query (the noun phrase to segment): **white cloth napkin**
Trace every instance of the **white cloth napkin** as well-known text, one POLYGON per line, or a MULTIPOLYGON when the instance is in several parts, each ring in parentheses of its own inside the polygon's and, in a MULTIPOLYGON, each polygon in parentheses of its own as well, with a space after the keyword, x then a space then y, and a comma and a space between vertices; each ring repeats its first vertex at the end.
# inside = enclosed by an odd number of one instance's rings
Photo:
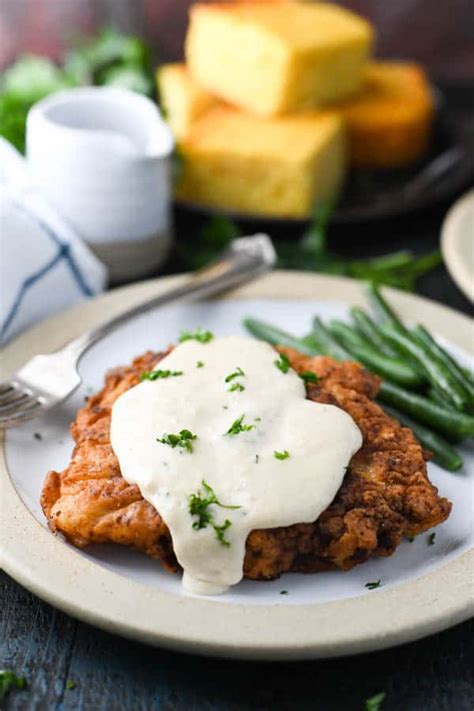
POLYGON ((67 308, 102 291, 106 285, 107 275, 106 269, 74 231, 47 203, 29 177, 26 160, 7 142, 0 137, 0 343, 3 344, 24 329, 51 315, 67 308))

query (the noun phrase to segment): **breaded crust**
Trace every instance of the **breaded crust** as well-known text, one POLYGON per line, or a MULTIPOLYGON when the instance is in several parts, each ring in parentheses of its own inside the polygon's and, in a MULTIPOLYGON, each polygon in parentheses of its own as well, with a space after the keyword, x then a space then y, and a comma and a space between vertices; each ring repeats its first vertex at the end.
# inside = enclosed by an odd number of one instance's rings
MULTIPOLYGON (((311 370, 319 376, 318 384, 308 384, 308 399, 337 405, 350 414, 363 434, 363 446, 351 461, 343 482, 333 502, 314 523, 252 531, 247 539, 244 566, 245 577, 253 579, 271 579, 285 572, 314 572, 333 569, 348 570, 374 556, 390 556, 404 537, 416 535, 442 522, 450 515, 451 503, 440 496, 427 477, 425 454, 410 429, 403 427, 372 401, 378 391, 379 379, 354 363, 339 363, 327 357, 310 358, 290 349, 281 348, 288 356, 296 372, 311 370)), ((121 475, 119 465, 110 445, 109 431, 112 404, 121 394, 139 382, 141 373, 151 369, 165 354, 148 352, 133 361, 131 366, 115 369, 107 373, 105 387, 90 398, 70 428, 76 444, 69 466, 62 472, 48 472, 41 497, 42 506, 52 532, 61 532, 74 546, 83 547, 91 543, 112 542, 130 546, 160 560, 168 571, 179 570, 168 529, 156 510, 141 497, 138 487, 127 483, 121 475)))

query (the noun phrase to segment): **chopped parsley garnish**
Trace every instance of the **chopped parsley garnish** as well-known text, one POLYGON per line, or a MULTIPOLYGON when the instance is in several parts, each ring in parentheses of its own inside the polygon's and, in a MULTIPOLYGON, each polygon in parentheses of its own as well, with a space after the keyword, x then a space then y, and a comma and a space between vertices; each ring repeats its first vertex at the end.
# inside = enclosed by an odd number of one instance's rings
MULTIPOLYGON (((228 383, 238 377, 244 377, 245 374, 241 367, 237 367, 235 371, 226 376, 225 383, 228 383)), ((228 389, 229 392, 241 392, 245 390, 245 387, 240 383, 236 382, 231 385, 228 389)))
POLYGON ((200 368, 204 367, 204 362, 202 361, 197 361, 196 366, 196 368, 200 368))
POLYGON ((158 379, 162 379, 166 378, 179 376, 183 375, 183 371, 159 370, 152 370, 154 371, 149 371, 142 373, 141 378, 142 381, 147 380, 154 381, 158 379))
POLYGON ((239 434, 239 433, 249 431, 255 428, 255 425, 251 425, 243 424, 243 422, 245 415, 243 414, 242 416, 234 421, 226 433, 223 434, 232 436, 239 434))
POLYGON ((40 441, 42 440, 42 436, 41 433, 37 432, 35 432, 34 435, 33 435, 36 440, 40 441))
POLYGON ((274 361, 274 363, 279 370, 283 373, 286 374, 289 370, 290 366, 290 362, 289 359, 284 353, 280 353, 278 359, 274 361))
POLYGON ((224 524, 220 525, 212 524, 216 535, 217 540, 226 547, 230 547, 230 542, 225 539, 225 532, 231 525, 230 519, 226 519, 224 524))
POLYGON ((257 453, 255 456, 255 463, 258 464, 259 462, 259 456, 257 453))
POLYGON ((385 692, 381 692, 371 697, 365 701, 365 711, 379 711, 382 703, 386 696, 385 692))
POLYGON ((21 690, 26 688, 26 679, 23 677, 17 676, 13 671, 4 669, 0 671, 0 700, 6 697, 10 690, 14 688, 21 690))
POLYGON ((415 539, 415 537, 413 536, 408 536, 407 539, 409 543, 413 543, 415 539))
POLYGON ((281 590, 280 593, 280 595, 287 595, 288 593, 288 591, 286 590, 281 590))
POLYGON ((66 689, 71 690, 75 689, 76 687, 76 682, 70 679, 68 679, 66 683, 66 689))
POLYGON ((177 434, 163 434, 162 438, 157 438, 157 441, 172 447, 173 448, 178 447, 186 449, 189 453, 193 452, 192 440, 197 439, 197 435, 192 433, 187 429, 183 429, 177 434))
POLYGON ((239 366, 235 371, 230 374, 226 376, 225 381, 227 383, 234 379, 238 377, 245 376, 245 373, 239 366))
POLYGON ((381 581, 380 579, 377 581, 371 582, 367 582, 365 585, 366 588, 370 590, 372 590, 380 587, 381 585, 381 581))
POLYGON ((282 452, 274 451, 274 457, 279 460, 284 460, 290 457, 289 451, 285 450, 282 452))
POLYGON ((208 524, 211 525, 215 532, 217 540, 224 546, 229 547, 231 543, 225 539, 225 531, 231 526, 231 522, 227 518, 221 526, 214 523, 212 511, 209 510, 209 506, 214 505, 227 509, 237 509, 242 508, 239 506, 225 505, 220 502, 211 486, 209 486, 203 479, 201 483, 205 491, 204 496, 200 492, 191 494, 188 498, 189 506, 189 511, 192 516, 197 516, 199 519, 193 522, 192 527, 195 530, 206 528, 208 524))
POLYGON ((317 383, 319 380, 319 376, 314 373, 314 372, 310 371, 306 371, 300 374, 300 378, 306 383, 317 383))
POLYGON ((428 545, 434 545, 435 541, 436 534, 437 533, 433 532, 428 536, 428 545))
POLYGON ((179 338, 179 342, 184 342, 188 340, 195 340, 203 344, 210 342, 213 338, 213 333, 209 331, 198 328, 194 332, 186 331, 182 331, 179 338))

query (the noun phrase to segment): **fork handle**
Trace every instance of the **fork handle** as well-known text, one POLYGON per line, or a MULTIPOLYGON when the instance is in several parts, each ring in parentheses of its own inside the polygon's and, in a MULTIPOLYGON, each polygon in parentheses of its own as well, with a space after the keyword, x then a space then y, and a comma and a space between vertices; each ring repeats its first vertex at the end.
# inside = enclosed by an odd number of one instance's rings
POLYGON ((62 350, 78 362, 82 355, 95 343, 133 318, 158 307, 184 300, 196 300, 214 295, 254 279, 270 270, 276 262, 276 255, 272 242, 266 234, 258 234, 251 237, 244 237, 233 240, 219 259, 207 267, 194 273, 186 283, 141 303, 124 312, 66 344, 62 350))

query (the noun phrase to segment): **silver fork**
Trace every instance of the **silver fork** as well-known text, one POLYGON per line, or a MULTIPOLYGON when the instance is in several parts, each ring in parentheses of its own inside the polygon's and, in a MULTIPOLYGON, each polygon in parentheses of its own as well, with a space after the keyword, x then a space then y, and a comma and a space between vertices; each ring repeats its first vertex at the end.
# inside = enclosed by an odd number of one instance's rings
POLYGON ((131 319, 157 307, 186 299, 198 300, 240 285, 254 279, 270 270, 276 262, 276 254, 270 238, 262 233, 251 237, 244 237, 233 240, 219 259, 208 267, 195 273, 187 282, 136 306, 67 343, 64 347, 48 355, 37 355, 16 372, 10 380, 0 383, 0 428, 7 428, 19 425, 26 421, 42 415, 72 394, 81 383, 81 377, 77 369, 80 358, 95 343, 131 319))

